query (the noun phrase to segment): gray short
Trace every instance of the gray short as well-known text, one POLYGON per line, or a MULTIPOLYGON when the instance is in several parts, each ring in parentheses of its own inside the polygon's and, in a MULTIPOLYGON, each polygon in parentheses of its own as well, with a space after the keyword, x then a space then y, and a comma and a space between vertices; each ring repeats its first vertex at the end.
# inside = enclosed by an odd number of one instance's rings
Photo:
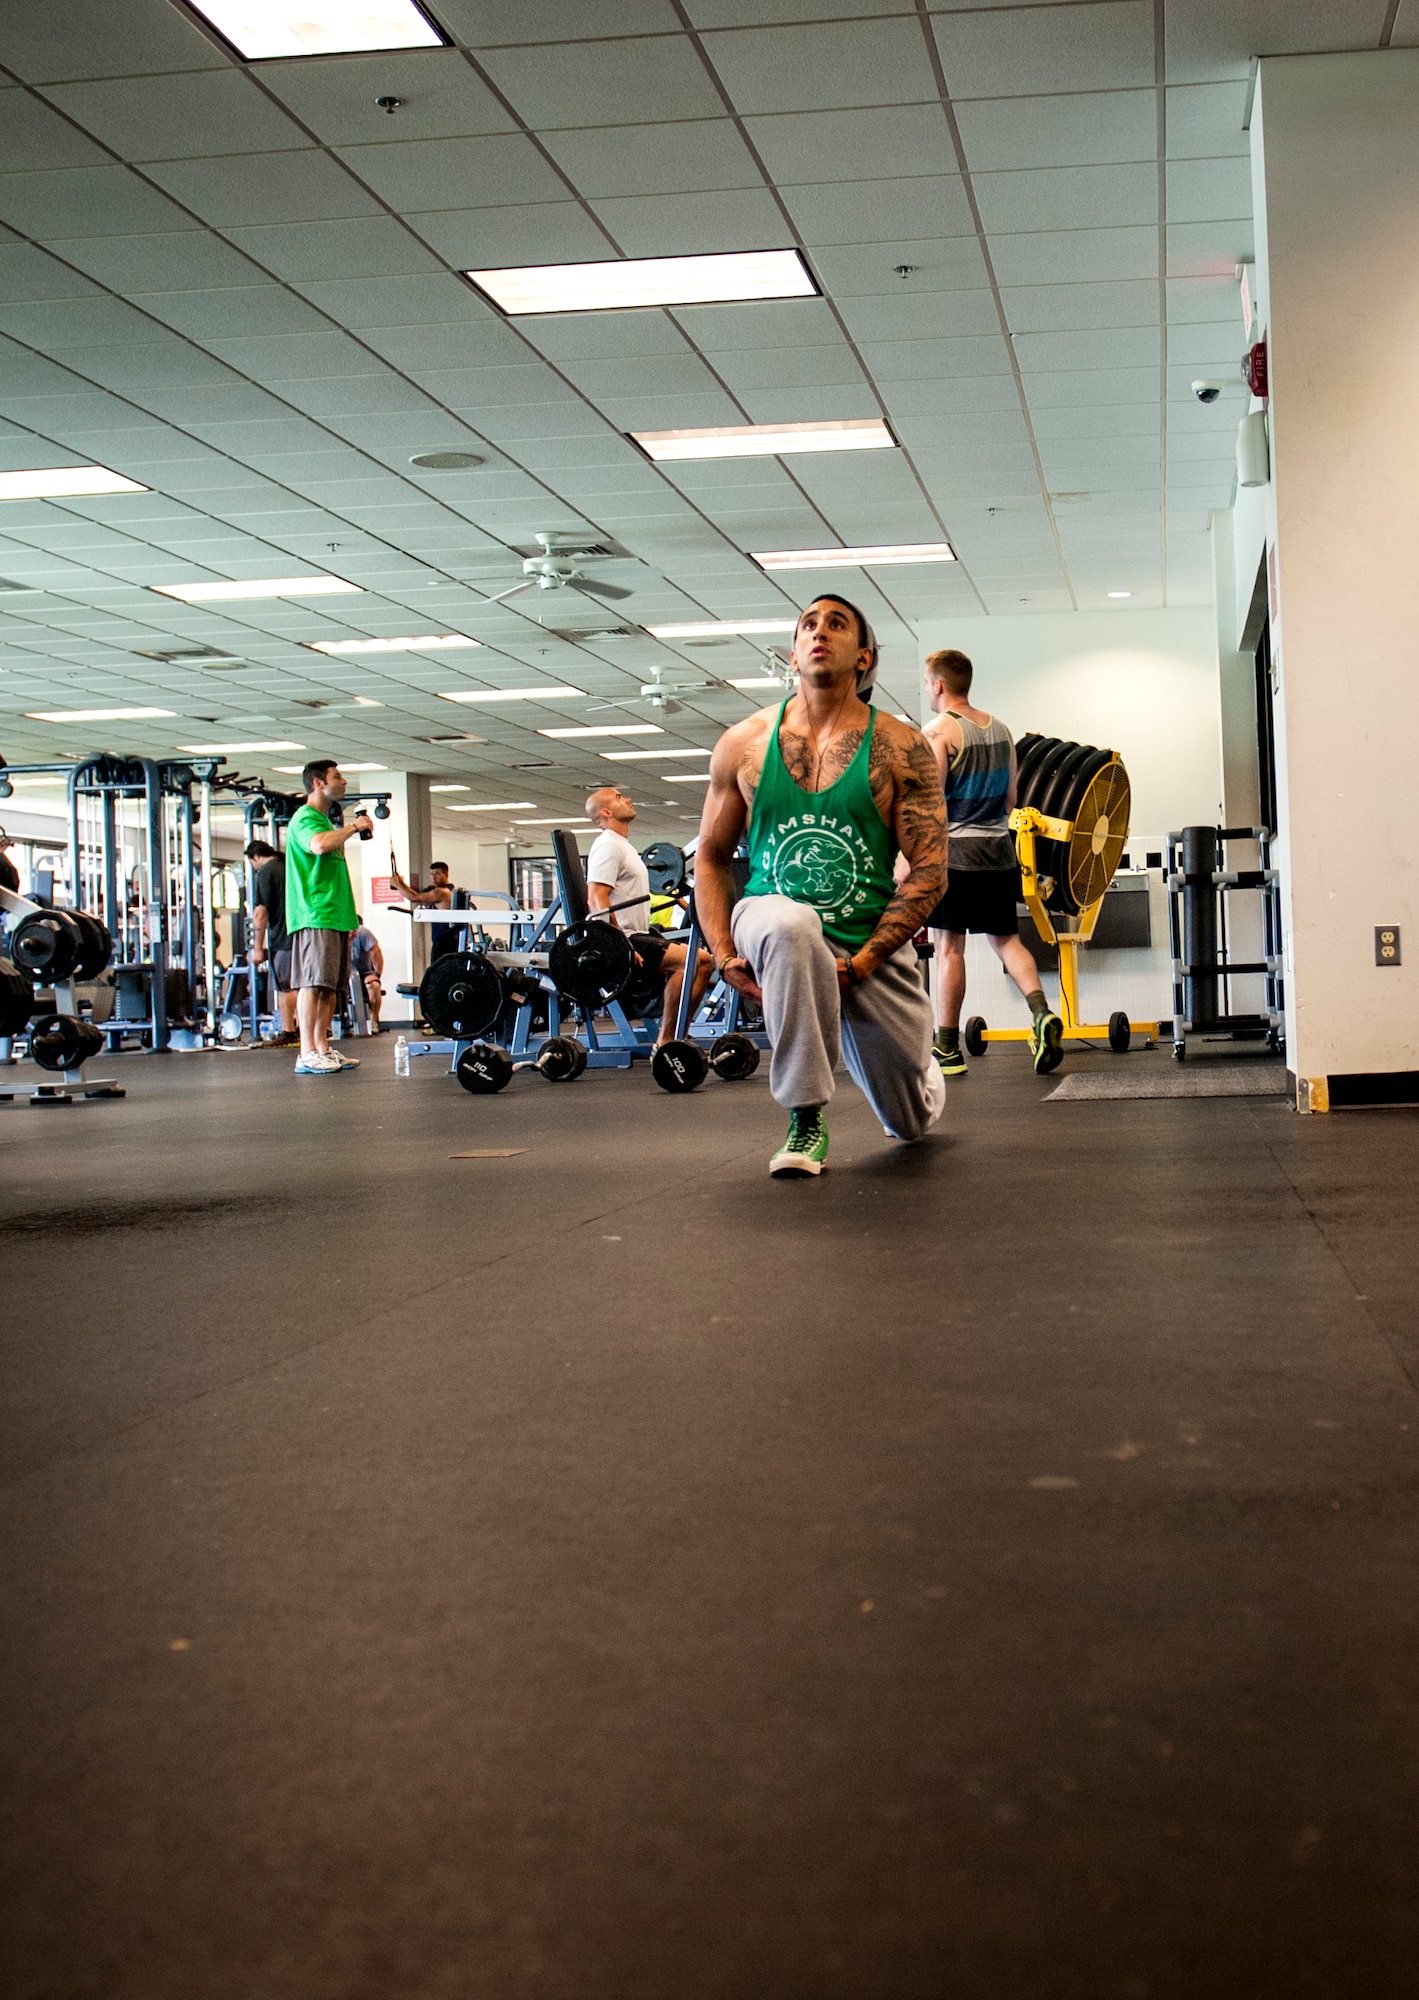
POLYGON ((291 964, 291 950, 289 944, 270 952, 269 961, 277 991, 287 992, 292 990, 291 964))
POLYGON ((308 928, 291 933, 291 989, 319 988, 341 993, 348 987, 350 968, 349 951, 350 933, 322 928, 308 928))

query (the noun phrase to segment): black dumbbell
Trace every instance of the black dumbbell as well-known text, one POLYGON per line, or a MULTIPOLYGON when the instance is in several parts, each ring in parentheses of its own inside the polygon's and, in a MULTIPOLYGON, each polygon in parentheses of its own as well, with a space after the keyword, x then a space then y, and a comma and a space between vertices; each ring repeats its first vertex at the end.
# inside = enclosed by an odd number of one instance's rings
POLYGON ((691 1092, 704 1082, 710 1067, 709 1059, 701 1046, 688 1040, 670 1040, 656 1048, 651 1061, 651 1076, 661 1088, 673 1094, 691 1092))
POLYGON ((587 1051, 580 1042, 571 1037, 548 1037, 539 1050, 533 1064, 549 1082, 574 1081, 583 1074, 587 1065, 587 1051))
POLYGON ((50 984, 71 978, 85 954, 86 935, 72 913, 66 910, 55 909, 36 912, 22 919, 12 932, 10 946, 11 955, 19 971, 39 983, 50 984))
POLYGON ((754 1074, 760 1063, 760 1048, 749 1037, 734 1032, 718 1037, 709 1048, 709 1066, 721 1080, 731 1082, 743 1080, 754 1074))
POLYGON ((511 1057, 499 1045, 483 1042, 475 1042, 458 1056, 455 1066, 455 1076, 464 1089, 475 1094, 491 1094, 503 1090, 512 1078, 515 1066, 511 1057))
POLYGON ((104 1038, 100 1031, 90 1023, 73 1017, 53 1015, 44 1017, 34 1023, 30 1031, 30 1053, 33 1060, 46 1071, 73 1072, 104 1047, 104 1038))

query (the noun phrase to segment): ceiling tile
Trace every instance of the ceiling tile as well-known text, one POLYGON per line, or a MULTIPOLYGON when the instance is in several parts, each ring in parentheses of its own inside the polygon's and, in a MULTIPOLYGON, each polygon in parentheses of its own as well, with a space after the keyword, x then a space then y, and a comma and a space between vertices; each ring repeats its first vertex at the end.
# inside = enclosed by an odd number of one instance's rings
POLYGON ((168 229, 192 229, 192 219, 123 165, 73 170, 10 173, 0 179, 0 216, 21 232, 45 240, 61 240, 72 236, 113 235, 168 229))
POLYGON ((0 172, 106 165, 111 163, 105 151, 53 110, 41 98, 21 89, 5 93, 0 121, 0 172))
POLYGON ((164 0, 126 0, 119 10, 108 0, 44 0, 43 6, 11 5, 5 10, 5 62, 13 71, 30 82, 182 70, 193 71, 225 68, 229 59, 164 0))
POLYGON ((1195 278, 1170 279, 1167 284, 1168 316, 1171 325, 1201 321, 1220 322, 1229 318, 1234 322, 1239 341, 1244 331, 1241 310, 1239 286, 1232 272, 1224 275, 1195 278))
POLYGON ((1169 161, 1166 167, 1168 222, 1181 224, 1251 217, 1252 205, 1250 161, 1246 157, 1230 159, 1169 161))
POLYGON ((1230 275, 1236 263, 1255 259, 1254 228, 1250 219, 1237 218, 1230 221, 1182 224, 1170 222, 1167 231, 1167 268, 1170 276, 1215 276, 1230 275))
POLYGON ((454 368, 506 366, 519 367, 528 357, 526 347, 504 323, 490 320, 446 321, 422 326, 365 328, 362 341, 400 371, 412 374, 454 368))
POLYGON ((690 352, 686 336, 667 313, 653 310, 583 314, 530 316, 518 323, 520 333, 536 350, 558 364, 653 355, 685 356, 690 352))
POLYGON ((1156 326, 1093 331, 1019 334, 1013 342, 1022 367, 1038 371, 1073 369, 1117 370, 1156 365, 1160 351, 1160 332, 1156 326))
POLYGON ((326 324, 318 313, 282 286, 267 284, 242 287, 143 294, 140 301, 143 309, 172 328, 199 340, 222 337, 319 330, 326 324))
POLYGON ((526 264, 600 260, 612 257, 615 249, 605 231, 579 202, 565 201, 421 212, 412 225, 442 258, 459 270, 490 269, 526 264))
POLYGON ((969 165, 973 172, 1134 162, 1157 158, 1157 96, 1153 90, 992 99, 960 104, 958 120, 969 165))
POLYGON ((824 109, 938 102, 938 91, 920 27, 915 17, 843 22, 819 21, 803 26, 781 26, 705 34, 704 47, 740 113, 811 112, 817 117, 824 109))
POLYGON ((249 260, 209 231, 189 226, 182 230, 153 235, 69 238, 61 254, 96 280, 123 294, 237 286, 258 282, 260 274, 249 260))
POLYGON ((1005 286, 1156 278, 1159 259, 1157 226, 1142 227, 999 234, 990 243, 998 283, 1005 286))
POLYGON ((711 305, 678 309, 669 317, 698 348, 707 354, 798 344, 804 346, 841 345, 841 335, 827 299, 802 299, 711 305))
POLYGON ((39 249, 25 244, 0 245, 0 301, 35 301, 79 298, 96 289, 81 273, 69 269, 67 264, 39 249))
POLYGON ((319 310, 353 331, 374 327, 475 320, 486 321, 490 316, 488 308, 467 283, 452 273, 438 272, 425 275, 323 281, 301 284, 296 288, 319 310))
POLYGON ((735 393, 748 420, 755 423, 804 422, 872 418, 882 415, 882 405, 860 372, 855 382, 819 386, 784 385, 756 387, 740 383, 735 385, 735 393))
POLYGON ((1053 6, 934 15, 933 24, 950 92, 955 99, 1154 86, 1153 10, 1148 0, 1102 0, 1101 4, 1053 6))
POLYGON ((1017 334, 1056 330, 1062 331, 1157 326, 1160 317, 1157 281, 1122 283, 1060 284, 1046 286, 1002 288, 1002 296, 1012 332, 1017 334))
POLYGON ((625 255, 647 257, 788 247, 792 237, 773 196, 765 187, 757 189, 607 200, 594 203, 594 210, 625 255))
POLYGON ((1170 0, 1166 13, 1167 72, 1170 84, 1249 78, 1253 56, 1376 47, 1386 16, 1386 0, 1170 0))
POLYGON ((1237 370, 1246 343, 1239 312, 1223 321, 1212 323, 1174 323, 1169 327, 1168 356, 1170 364, 1200 367, 1220 373, 1224 370, 1229 378, 1237 370))
MULTIPOLYGON (((585 42, 589 16, 584 0, 438 0, 438 13, 443 24, 456 38, 479 50, 507 44, 534 46, 563 41, 585 42)), ((681 24, 669 0, 617 0, 614 24, 619 36, 677 32, 681 24)))
POLYGON ((1008 353, 1002 341, 996 347, 1002 367, 993 375, 972 374, 947 377, 933 375, 918 379, 890 379, 877 377, 883 399, 894 427, 916 417, 944 421, 959 414, 1019 411, 1019 393, 1008 367, 1008 353))
POLYGON ((763 177, 731 119, 716 119, 609 127, 550 133, 545 140, 548 149, 582 195, 591 199, 763 187, 763 177))
POLYGON ((883 241, 923 235, 947 237, 972 236, 976 232, 961 178, 953 173, 946 175, 804 185, 784 190, 784 201, 808 246, 853 244, 880 245, 883 241))
POLYGON ((988 336, 889 341, 862 341, 858 346, 864 362, 875 380, 885 385, 896 382, 1010 373, 1009 352, 999 331, 988 336))
POLYGON ((1166 151, 1170 158, 1215 158, 1249 155, 1249 137, 1243 126, 1250 100, 1250 81, 1170 87, 1166 93, 1166 151))
POLYGON ((847 299, 839 307, 846 327, 855 339, 887 342, 991 335, 999 332, 999 318, 993 294, 983 289, 913 295, 904 285, 895 292, 869 299, 847 299))
POLYGON ((939 238, 889 241, 875 244, 822 246, 812 253, 816 274, 836 300, 896 294, 913 297, 981 288, 988 283, 980 242, 972 235, 939 238), (902 278, 895 267, 910 265, 910 275, 902 278))
MULTIPOLYGON (((852 111, 826 111, 808 119, 798 114, 749 118, 745 125, 776 183, 786 187, 821 183, 826 169, 836 180, 884 180, 904 177, 954 174, 957 165, 946 120, 939 106, 922 104, 875 111, 869 118, 852 111)), ((915 232, 909 227, 894 229, 893 233, 921 233, 920 217, 915 232)))
POLYGON ((45 94, 64 113, 129 162, 275 150, 309 145, 308 137, 238 68, 222 68, 194 75, 124 76, 121 80, 53 85, 45 94))
POLYGON ((862 368, 846 345, 840 342, 832 345, 716 352, 713 358, 715 368, 732 391, 769 390, 780 388, 819 389, 837 385, 856 386, 862 382, 862 368))
POLYGON ((261 64, 260 81, 327 145, 338 147, 374 142, 465 136, 513 131, 514 122, 460 51, 453 49, 431 49, 346 57, 328 63, 306 59, 261 64), (392 116, 380 110, 374 100, 382 96, 400 96, 404 104, 392 116))
POLYGON ((369 372, 372 363, 369 353, 346 335, 333 329, 320 332, 247 338, 214 339, 209 342, 212 352, 230 363, 233 368, 261 383, 331 375, 336 373, 363 374, 369 372))
POLYGON ((1419 46, 1419 0, 1401 0, 1391 37, 1390 46, 1395 47, 1410 47, 1419 46))
POLYGON ((1094 229, 1144 224, 1157 219, 1158 184, 1156 167, 1152 163, 983 174, 975 177, 974 185, 987 233, 1046 228, 1057 230, 1094 229))
POLYGON ((900 14, 903 10, 902 0, 689 0, 685 10, 696 27, 703 29, 753 26, 770 23, 814 22, 844 18, 858 19, 882 15, 900 14))
POLYGON ((341 149, 339 157, 392 207, 405 212, 445 209, 453 190, 464 203, 482 205, 552 201, 566 195, 566 187, 529 138, 520 133, 479 137, 392 142, 341 149))
MULTIPOLYGON (((160 185, 204 220, 219 227, 336 219, 375 213, 379 204, 327 154, 307 149, 198 160, 155 163, 147 170, 160 185)), ((139 221, 137 228, 152 226, 139 221)))
POLYGON ((233 242, 264 268, 287 280, 351 279, 439 271, 439 259, 393 217, 376 215, 320 222, 290 223, 232 229, 233 242))
POLYGON ((483 62, 493 81, 530 125, 541 130, 639 122, 650 104, 667 120, 710 118, 722 115, 723 105, 691 42, 681 35, 547 44, 527 37, 532 46, 501 49, 484 54, 483 62))

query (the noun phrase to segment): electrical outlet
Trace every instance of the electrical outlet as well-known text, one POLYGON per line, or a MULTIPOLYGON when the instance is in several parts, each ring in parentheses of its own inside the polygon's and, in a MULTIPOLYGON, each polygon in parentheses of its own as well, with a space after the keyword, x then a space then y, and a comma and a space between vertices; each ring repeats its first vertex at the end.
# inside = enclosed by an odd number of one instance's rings
POLYGON ((1375 927, 1375 962, 1378 967, 1400 966, 1401 962, 1401 933, 1397 925, 1375 927))

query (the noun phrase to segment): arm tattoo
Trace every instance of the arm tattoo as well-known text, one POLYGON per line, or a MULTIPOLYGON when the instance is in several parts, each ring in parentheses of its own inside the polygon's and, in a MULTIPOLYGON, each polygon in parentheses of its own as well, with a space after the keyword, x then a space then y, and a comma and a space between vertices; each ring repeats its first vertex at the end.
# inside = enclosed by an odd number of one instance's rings
POLYGON ((892 746, 891 768, 895 794, 892 821, 900 848, 911 863, 911 870, 884 910, 874 932, 862 950, 879 965, 919 930, 943 893, 946 881, 946 814, 941 782, 934 755, 919 734, 892 746))

